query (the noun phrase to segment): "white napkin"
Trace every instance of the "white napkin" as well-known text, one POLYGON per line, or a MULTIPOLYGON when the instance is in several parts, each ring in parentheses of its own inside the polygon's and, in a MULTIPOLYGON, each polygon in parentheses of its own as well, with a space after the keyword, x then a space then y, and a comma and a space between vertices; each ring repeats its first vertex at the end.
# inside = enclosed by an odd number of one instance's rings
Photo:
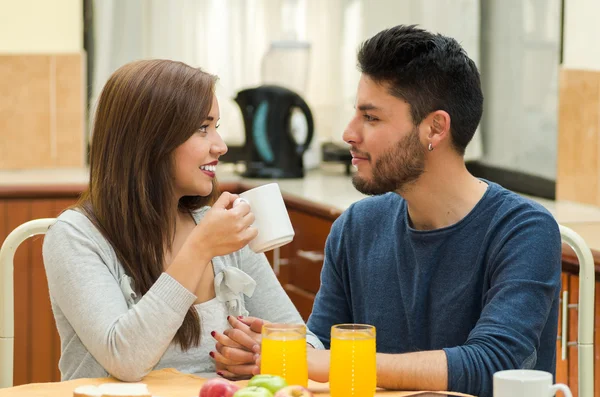
POLYGON ((128 308, 131 308, 136 302, 137 295, 135 291, 133 286, 134 282, 132 278, 125 274, 123 274, 119 281, 120 288, 127 302, 128 308))
POLYGON ((225 303, 228 309, 230 315, 239 316, 247 316, 249 313, 242 304, 243 294, 249 297, 253 295, 256 285, 256 281, 243 271, 235 267, 229 266, 215 276, 214 283, 216 296, 218 300, 225 303))

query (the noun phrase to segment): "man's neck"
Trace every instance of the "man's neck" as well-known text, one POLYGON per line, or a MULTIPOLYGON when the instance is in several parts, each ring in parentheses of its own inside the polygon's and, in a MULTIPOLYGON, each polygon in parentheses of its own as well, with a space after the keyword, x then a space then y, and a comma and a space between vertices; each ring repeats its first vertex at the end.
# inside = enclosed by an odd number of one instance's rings
POLYGON ((412 227, 418 230, 432 230, 447 227, 459 222, 474 208, 486 192, 488 185, 470 174, 462 162, 458 164, 451 164, 436 168, 433 167, 422 175, 418 180, 402 192, 398 192, 407 202, 410 220, 412 227))

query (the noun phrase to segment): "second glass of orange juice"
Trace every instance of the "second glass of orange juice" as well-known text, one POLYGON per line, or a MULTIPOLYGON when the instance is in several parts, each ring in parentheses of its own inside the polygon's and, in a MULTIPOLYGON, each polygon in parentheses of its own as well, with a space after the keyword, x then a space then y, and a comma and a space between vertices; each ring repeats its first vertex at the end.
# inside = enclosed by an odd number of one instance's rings
POLYGON ((341 324, 333 326, 331 330, 330 383, 330 392, 332 397, 371 397, 375 395, 376 387, 376 333, 375 326, 359 324, 341 324))
POLYGON ((263 325, 262 332, 261 363, 261 374, 277 375, 283 377, 289 385, 301 385, 306 387, 308 383, 307 354, 306 351, 306 326, 302 324, 280 324, 270 323, 263 325))

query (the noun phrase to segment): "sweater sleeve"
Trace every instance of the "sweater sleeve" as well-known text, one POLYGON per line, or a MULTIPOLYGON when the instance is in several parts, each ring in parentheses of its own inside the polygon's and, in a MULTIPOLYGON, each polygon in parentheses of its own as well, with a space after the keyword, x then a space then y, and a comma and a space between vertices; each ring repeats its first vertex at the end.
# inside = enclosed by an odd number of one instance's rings
POLYGON ((95 238, 90 231, 78 226, 59 220, 49 231, 44 239, 43 254, 50 295, 61 310, 83 344, 92 355, 112 376, 125 381, 138 381, 152 370, 168 347, 196 297, 173 278, 164 272, 146 294, 132 308, 128 307, 119 283, 111 271, 107 262, 112 257, 106 254, 108 243, 95 238), (103 251, 102 244, 107 245, 103 251))
POLYGON ((342 231, 347 212, 339 217, 333 224, 329 235, 327 239, 325 250, 325 258, 321 273, 320 287, 315 299, 312 313, 308 321, 308 327, 321 341, 327 350, 330 348, 330 333, 332 325, 337 324, 352 323, 353 319, 349 301, 349 294, 346 290, 342 275, 342 269, 344 258, 344 250, 342 238, 343 234, 342 231))
POLYGON ((492 396, 493 373, 502 369, 531 369, 535 367, 542 333, 548 321, 557 323, 555 309, 561 286, 561 238, 557 223, 550 214, 540 211, 528 211, 512 219, 502 228, 496 243, 489 252, 490 270, 490 282, 489 289, 484 296, 481 316, 463 345, 444 349, 448 362, 449 390, 483 396, 492 396))
MULTIPOLYGON (((246 298, 246 308, 251 316, 263 319, 271 322, 293 324, 305 324, 299 313, 277 279, 271 267, 264 254, 256 254, 247 247, 242 250, 241 263, 241 268, 257 282, 257 286, 251 298, 246 298)), ((306 341, 315 348, 322 349, 323 346, 317 337, 307 329, 306 341)))

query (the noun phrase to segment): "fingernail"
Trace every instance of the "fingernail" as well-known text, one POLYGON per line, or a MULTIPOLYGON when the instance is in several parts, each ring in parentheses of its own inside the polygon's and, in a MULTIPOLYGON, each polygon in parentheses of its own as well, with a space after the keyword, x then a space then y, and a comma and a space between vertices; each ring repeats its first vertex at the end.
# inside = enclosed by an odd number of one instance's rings
POLYGON ((211 334, 212 337, 215 337, 216 333, 215 331, 212 331, 211 334))
POLYGON ((218 376, 224 377, 223 373, 221 372, 216 372, 218 376))
POLYGON ((242 319, 245 317, 241 316, 236 317, 240 320, 244 320, 242 319))
POLYGON ((210 357, 214 358, 215 355, 214 352, 210 351, 212 352, 209 353, 210 357))
POLYGON ((230 318, 229 314, 227 317, 227 320, 231 319, 230 318))

